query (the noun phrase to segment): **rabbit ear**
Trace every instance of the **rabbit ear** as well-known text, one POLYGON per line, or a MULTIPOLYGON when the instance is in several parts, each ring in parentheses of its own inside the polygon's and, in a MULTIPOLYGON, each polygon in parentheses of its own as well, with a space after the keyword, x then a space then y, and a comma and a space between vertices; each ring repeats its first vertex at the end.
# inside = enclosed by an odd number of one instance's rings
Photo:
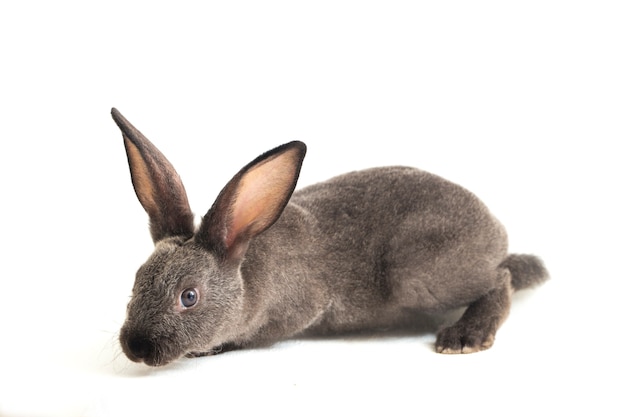
POLYGON ((240 259, 244 255, 250 240, 271 226, 278 218, 287 204, 296 184, 307 146, 302 142, 294 141, 276 148, 262 155, 243 168, 224 188, 204 218, 196 235, 196 240, 206 245, 224 259, 240 259))
POLYGON ((194 231, 193 216, 188 201, 185 189, 179 176, 171 164, 159 150, 139 131, 121 115, 114 107, 111 112, 114 120, 122 132, 130 168, 132 181, 137 197, 149 216, 151 234, 154 242, 170 236, 183 236, 187 238, 191 237, 194 231))

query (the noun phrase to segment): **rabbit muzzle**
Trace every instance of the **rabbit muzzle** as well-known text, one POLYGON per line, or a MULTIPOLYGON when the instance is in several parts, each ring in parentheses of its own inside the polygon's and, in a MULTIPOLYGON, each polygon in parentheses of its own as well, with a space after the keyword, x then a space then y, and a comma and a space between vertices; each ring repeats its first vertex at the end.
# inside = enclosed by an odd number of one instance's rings
POLYGON ((156 337, 140 331, 135 331, 123 326, 120 336, 120 342, 123 352, 131 361, 140 363, 142 362, 147 365, 156 367, 165 365, 173 361, 182 356, 184 352, 174 345, 168 342, 171 338, 163 337, 156 337))

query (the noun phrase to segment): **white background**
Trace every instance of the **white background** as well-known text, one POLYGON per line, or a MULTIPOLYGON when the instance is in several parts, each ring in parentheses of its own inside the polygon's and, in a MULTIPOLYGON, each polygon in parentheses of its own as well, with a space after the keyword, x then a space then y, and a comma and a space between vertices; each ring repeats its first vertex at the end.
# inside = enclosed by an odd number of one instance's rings
POLYGON ((242 412, 281 415, 561 415, 624 415, 624 288, 624 152, 626 101, 626 14, 620 1, 523 1, 352 2, 321 1, 135 2, 4 1, 0 6, 0 228, 2 240, 0 279, 0 416, 238 415, 242 412), (299 185, 306 185, 352 169, 391 164, 415 165, 456 181, 478 194, 507 227, 512 251, 539 254, 550 269, 552 280, 541 288, 516 294, 514 307, 491 350, 474 355, 444 356, 433 352, 434 334, 287 341, 270 348, 178 362, 159 370, 128 362, 116 342, 136 269, 152 250, 146 217, 132 190, 121 135, 108 114, 114 105, 172 160, 186 184, 192 207, 201 216, 232 174, 263 151, 290 140, 304 140, 309 146, 299 185))

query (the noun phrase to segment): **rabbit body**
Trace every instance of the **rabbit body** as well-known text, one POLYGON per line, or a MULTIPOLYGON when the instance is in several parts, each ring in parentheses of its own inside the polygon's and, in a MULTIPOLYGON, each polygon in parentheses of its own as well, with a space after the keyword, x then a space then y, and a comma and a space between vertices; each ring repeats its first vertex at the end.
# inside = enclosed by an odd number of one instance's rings
POLYGON ((548 275, 539 258, 528 255, 507 255, 507 238, 503 227, 473 194, 459 186, 427 172, 407 167, 385 167, 353 172, 293 192, 304 153, 304 144, 294 142, 266 153, 242 169, 224 189, 197 229, 189 225, 188 213, 171 215, 187 202, 183 187, 168 161, 114 109, 113 114, 124 135, 135 190, 151 219, 151 229, 156 246, 154 254, 138 271, 126 321, 119 336, 124 351, 130 359, 152 365, 164 365, 181 356, 197 356, 231 349, 266 345, 298 335, 334 334, 365 329, 402 327, 420 313, 439 313, 468 306, 460 320, 439 332, 435 347, 441 353, 470 353, 491 347, 496 331, 508 313, 512 291, 542 282, 548 275), (178 189, 173 197, 165 189, 178 189))
POLYGON ((330 333, 402 325, 415 311, 436 313, 464 306, 502 283, 503 277, 498 267, 506 256, 507 242, 504 229, 474 196, 460 187, 431 174, 413 168, 388 167, 371 169, 343 175, 296 192, 277 223, 254 240, 242 265, 242 273, 245 277, 261 275, 258 281, 266 294, 260 298, 267 300, 271 326, 276 326, 281 317, 301 316, 291 328, 287 321, 284 325, 285 332, 279 338, 306 331, 310 333, 330 333), (276 295, 276 288, 285 290, 276 295))

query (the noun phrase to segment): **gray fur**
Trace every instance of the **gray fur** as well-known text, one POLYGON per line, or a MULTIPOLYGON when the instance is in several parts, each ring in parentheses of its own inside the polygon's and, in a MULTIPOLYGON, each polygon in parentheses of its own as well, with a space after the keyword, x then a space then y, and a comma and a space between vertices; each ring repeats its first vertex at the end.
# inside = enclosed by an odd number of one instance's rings
POLYGON ((226 185, 196 231, 187 227, 190 212, 182 183, 165 157, 115 109, 111 113, 124 134, 135 189, 151 220, 151 228, 156 247, 154 253, 138 271, 126 321, 119 336, 122 347, 128 358, 154 366, 164 365, 183 355, 194 356, 216 353, 230 349, 260 346, 295 336, 344 333, 367 329, 401 327, 420 314, 440 313, 467 306, 459 321, 438 333, 435 349, 441 353, 470 353, 491 347, 497 330, 508 313, 512 291, 539 284, 549 277, 539 258, 529 255, 508 255, 506 231, 475 196, 459 186, 427 172, 407 167, 386 167, 348 173, 293 193, 306 147, 295 141, 270 151, 247 165, 226 185), (281 184, 263 192, 255 188, 246 196, 248 184, 256 181, 258 171, 272 173, 285 172, 270 180, 281 184), (188 288, 197 289, 198 303, 189 309, 181 305, 181 293, 188 288), (252 204, 256 217, 252 218, 245 204, 252 204), (249 201, 266 191, 268 196, 249 201), (239 209, 238 198, 246 202, 239 209))

